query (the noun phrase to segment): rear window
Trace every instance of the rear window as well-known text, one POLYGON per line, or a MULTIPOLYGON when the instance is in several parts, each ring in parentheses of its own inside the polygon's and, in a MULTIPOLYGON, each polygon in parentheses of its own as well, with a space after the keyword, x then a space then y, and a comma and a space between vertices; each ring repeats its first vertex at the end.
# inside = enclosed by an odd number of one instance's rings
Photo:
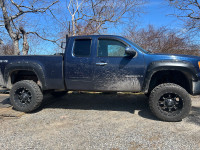
POLYGON ((90 56, 91 48, 91 39, 76 39, 74 44, 74 48, 73 52, 74 56, 82 57, 86 57, 90 56))

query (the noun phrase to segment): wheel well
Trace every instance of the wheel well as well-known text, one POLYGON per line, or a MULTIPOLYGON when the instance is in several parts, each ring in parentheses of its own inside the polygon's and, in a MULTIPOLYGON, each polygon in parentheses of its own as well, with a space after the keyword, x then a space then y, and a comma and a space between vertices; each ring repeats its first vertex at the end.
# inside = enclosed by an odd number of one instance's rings
POLYGON ((188 78, 187 78, 185 74, 180 71, 172 70, 165 70, 163 71, 159 71, 153 74, 153 75, 150 82, 148 92, 149 93, 157 86, 163 83, 173 83, 178 85, 182 87, 189 93, 191 93, 190 86, 190 82, 188 78))
POLYGON ((19 70, 12 72, 10 75, 10 81, 11 85, 12 85, 19 81, 24 80, 33 80, 35 82, 41 87, 41 84, 35 72, 31 71, 23 70, 19 70))

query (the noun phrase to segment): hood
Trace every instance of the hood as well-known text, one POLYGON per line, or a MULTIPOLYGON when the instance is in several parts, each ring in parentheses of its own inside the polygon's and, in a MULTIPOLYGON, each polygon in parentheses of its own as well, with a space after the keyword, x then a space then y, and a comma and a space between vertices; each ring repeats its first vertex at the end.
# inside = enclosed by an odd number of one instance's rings
POLYGON ((169 54, 151 53, 146 55, 145 54, 145 59, 147 63, 147 64, 155 61, 166 61, 164 60, 169 61, 185 61, 190 63, 194 65, 196 69, 197 67, 199 70, 198 62, 200 61, 200 57, 196 56, 189 55, 173 54, 169 54))
POLYGON ((152 55, 154 55, 163 57, 167 56, 165 57, 173 57, 179 59, 180 58, 193 59, 200 60, 200 57, 198 56, 189 55, 179 54, 171 54, 157 53, 152 53, 152 55))

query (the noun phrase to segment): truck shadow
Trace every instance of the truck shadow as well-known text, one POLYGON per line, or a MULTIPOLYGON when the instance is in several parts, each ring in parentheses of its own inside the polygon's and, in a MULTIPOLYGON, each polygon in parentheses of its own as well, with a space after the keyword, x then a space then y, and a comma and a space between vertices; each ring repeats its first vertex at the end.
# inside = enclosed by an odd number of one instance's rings
MULTIPOLYGON (((37 112, 42 110, 43 109, 53 108, 54 109, 77 109, 84 110, 115 111, 125 111, 134 114, 138 112, 138 115, 142 117, 147 119, 159 121, 151 112, 149 109, 148 103, 148 99, 146 96, 142 95, 118 94, 119 95, 113 94, 93 94, 86 93, 82 94, 69 94, 61 98, 58 97, 56 98, 49 95, 45 95, 44 98, 44 102, 42 106, 34 112, 32 113, 37 113, 37 112)), ((192 106, 192 107, 191 111, 189 115, 185 120, 186 122, 194 124, 200 126, 200 107, 192 106)), ((11 105, 9 100, 9 96, 1 96, 0 99, 0 108, 10 107, 11 105)))
POLYGON ((192 107, 191 111, 189 115, 186 119, 187 122, 195 124, 200 126, 200 107, 198 107, 192 106, 192 107))
POLYGON ((0 96, 0 109, 3 108, 11 107, 10 100, 8 95, 4 96, 0 96))
POLYGON ((68 95, 61 98, 54 98, 48 95, 45 99, 45 104, 40 108, 43 109, 53 108, 58 109, 70 109, 91 110, 95 110, 104 111, 102 110, 111 111, 125 111, 134 114, 137 112, 142 117, 153 120, 158 120, 151 112, 149 109, 148 104, 148 99, 145 95, 119 94, 89 94, 83 93, 85 94, 68 94, 68 95))

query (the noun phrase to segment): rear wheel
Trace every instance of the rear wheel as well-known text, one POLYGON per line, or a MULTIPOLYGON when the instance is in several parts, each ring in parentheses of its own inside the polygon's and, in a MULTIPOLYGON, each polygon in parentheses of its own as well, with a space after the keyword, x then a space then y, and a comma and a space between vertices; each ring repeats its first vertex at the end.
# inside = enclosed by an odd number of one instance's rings
POLYGON ((40 88, 39 87, 34 81, 30 80, 22 80, 24 81, 20 81, 14 84, 10 92, 10 99, 11 103, 16 110, 24 112, 30 112, 38 108, 42 102, 43 98, 43 95, 40 88))
POLYGON ((178 85, 169 83, 167 83, 159 85, 153 89, 150 95, 149 100, 149 105, 152 112, 152 113, 160 119, 164 121, 168 121, 173 122, 180 121, 188 115, 190 111, 191 107, 191 100, 190 96, 187 91, 178 85))

